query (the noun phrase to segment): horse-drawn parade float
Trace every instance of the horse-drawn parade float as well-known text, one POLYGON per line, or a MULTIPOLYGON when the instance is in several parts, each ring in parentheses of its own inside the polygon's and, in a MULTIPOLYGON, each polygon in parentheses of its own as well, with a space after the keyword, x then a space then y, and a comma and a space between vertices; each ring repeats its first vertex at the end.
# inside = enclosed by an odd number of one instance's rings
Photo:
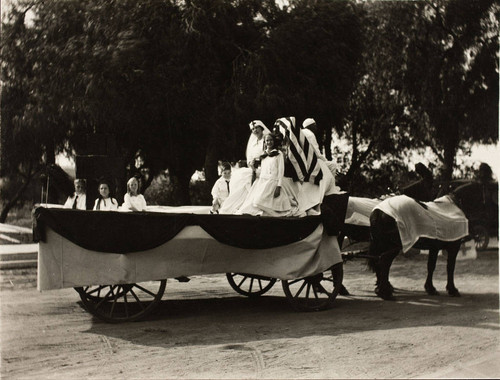
MULTIPOLYGON (((58 205, 42 204, 33 210, 34 237, 38 244, 38 291, 68 288, 75 288, 88 311, 102 320, 114 323, 140 320, 153 312, 160 302, 167 287, 167 280, 188 281, 189 276, 225 273, 230 286, 238 293, 248 297, 262 296, 280 280, 285 295, 293 309, 301 311, 318 311, 332 308, 339 293, 348 292, 343 286, 343 262, 355 258, 367 258, 376 276, 376 294, 384 300, 394 299, 389 273, 392 262, 397 255, 414 247, 429 250, 428 273, 424 288, 429 295, 437 294, 432 279, 439 250, 447 250, 447 291, 450 296, 460 296, 454 282, 454 266, 461 244, 471 238, 468 219, 481 201, 480 183, 468 183, 435 200, 426 202, 406 195, 388 196, 384 200, 354 197, 343 191, 323 192, 314 214, 282 217, 268 216, 210 214, 210 206, 149 206, 142 212, 112 212, 65 209, 58 205), (348 238, 366 241, 366 249, 350 252, 341 247, 348 238)), ((299 159, 298 149, 303 159, 302 168, 306 177, 316 162, 307 158, 308 145, 302 129, 296 127, 294 118, 288 118, 281 130, 286 139, 292 161, 299 159)))

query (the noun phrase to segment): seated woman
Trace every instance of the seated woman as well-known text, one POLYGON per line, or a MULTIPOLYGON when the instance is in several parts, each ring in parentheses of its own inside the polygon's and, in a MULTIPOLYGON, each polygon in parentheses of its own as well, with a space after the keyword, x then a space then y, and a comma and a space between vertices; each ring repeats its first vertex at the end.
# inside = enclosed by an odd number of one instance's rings
POLYGON ((127 185, 127 192, 124 197, 124 202, 121 208, 122 210, 139 211, 145 211, 147 206, 146 201, 143 195, 139 193, 139 183, 137 178, 133 177, 128 180, 127 185))
POLYGON ((95 201, 93 210, 107 211, 112 210, 118 210, 118 203, 115 198, 110 197, 110 188, 109 183, 105 180, 101 180, 99 183, 99 197, 95 201))
POLYGON ((292 208, 288 196, 281 189, 282 182, 284 174, 284 158, 283 154, 279 149, 278 141, 278 136, 274 134, 264 136, 265 151, 261 158, 261 168, 259 177, 252 186, 248 195, 239 209, 237 214, 244 214, 268 216, 286 216, 290 215, 292 208))

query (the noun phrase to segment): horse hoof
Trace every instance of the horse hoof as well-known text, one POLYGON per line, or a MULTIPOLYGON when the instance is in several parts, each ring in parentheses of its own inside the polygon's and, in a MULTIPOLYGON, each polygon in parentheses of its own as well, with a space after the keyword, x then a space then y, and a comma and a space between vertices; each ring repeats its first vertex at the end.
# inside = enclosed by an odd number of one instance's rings
POLYGON ((455 288, 453 289, 447 289, 448 293, 449 296, 454 297, 460 297, 461 295, 459 291, 457 291, 459 290, 455 288))
POLYGON ((427 287, 426 285, 425 289, 428 295, 434 296, 438 296, 439 294, 439 292, 435 289, 437 288, 431 287, 427 287))
POLYGON ((387 290, 381 290, 378 286, 375 290, 375 293, 381 298, 385 300, 394 301, 395 299, 395 298, 392 293, 392 292, 386 289, 387 290))
POLYGON ((349 292, 344 285, 342 285, 340 290, 339 293, 340 295, 345 296, 349 296, 350 294, 349 292))

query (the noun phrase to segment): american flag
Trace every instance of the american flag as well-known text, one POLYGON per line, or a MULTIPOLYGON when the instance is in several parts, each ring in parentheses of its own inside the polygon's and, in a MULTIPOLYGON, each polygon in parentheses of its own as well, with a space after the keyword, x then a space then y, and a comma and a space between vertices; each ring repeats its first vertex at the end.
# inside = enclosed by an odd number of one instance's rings
POLYGON ((313 149, 300 127, 296 126, 295 117, 284 117, 277 120, 276 119, 275 126, 278 130, 289 142, 289 152, 288 157, 300 181, 312 182, 317 185, 323 177, 323 174, 320 166, 318 162, 318 158, 313 149))

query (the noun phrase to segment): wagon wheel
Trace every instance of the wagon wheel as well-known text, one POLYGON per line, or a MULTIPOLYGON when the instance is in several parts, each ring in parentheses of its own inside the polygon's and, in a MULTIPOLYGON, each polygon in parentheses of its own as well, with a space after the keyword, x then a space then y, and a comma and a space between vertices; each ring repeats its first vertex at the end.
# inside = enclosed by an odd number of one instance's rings
POLYGON ((148 315, 158 306, 166 287, 166 280, 136 284, 102 285, 96 286, 76 287, 75 289, 79 294, 82 301, 88 311, 97 317, 107 322, 116 323, 134 321, 141 319, 148 315))
POLYGON ((283 280, 282 284, 285 295, 293 308, 299 311, 315 311, 324 310, 332 306, 342 286, 343 274, 343 266, 341 262, 333 266, 326 271, 312 276, 294 280, 283 280))
POLYGON ((488 231, 484 226, 480 225, 475 225, 472 229, 476 249, 480 251, 483 250, 487 249, 489 242, 489 236, 488 231))
POLYGON ((237 273, 226 273, 227 280, 233 289, 237 292, 243 295, 250 297, 256 297, 260 296, 268 291, 272 288, 276 281, 276 279, 267 277, 247 274, 237 273))

